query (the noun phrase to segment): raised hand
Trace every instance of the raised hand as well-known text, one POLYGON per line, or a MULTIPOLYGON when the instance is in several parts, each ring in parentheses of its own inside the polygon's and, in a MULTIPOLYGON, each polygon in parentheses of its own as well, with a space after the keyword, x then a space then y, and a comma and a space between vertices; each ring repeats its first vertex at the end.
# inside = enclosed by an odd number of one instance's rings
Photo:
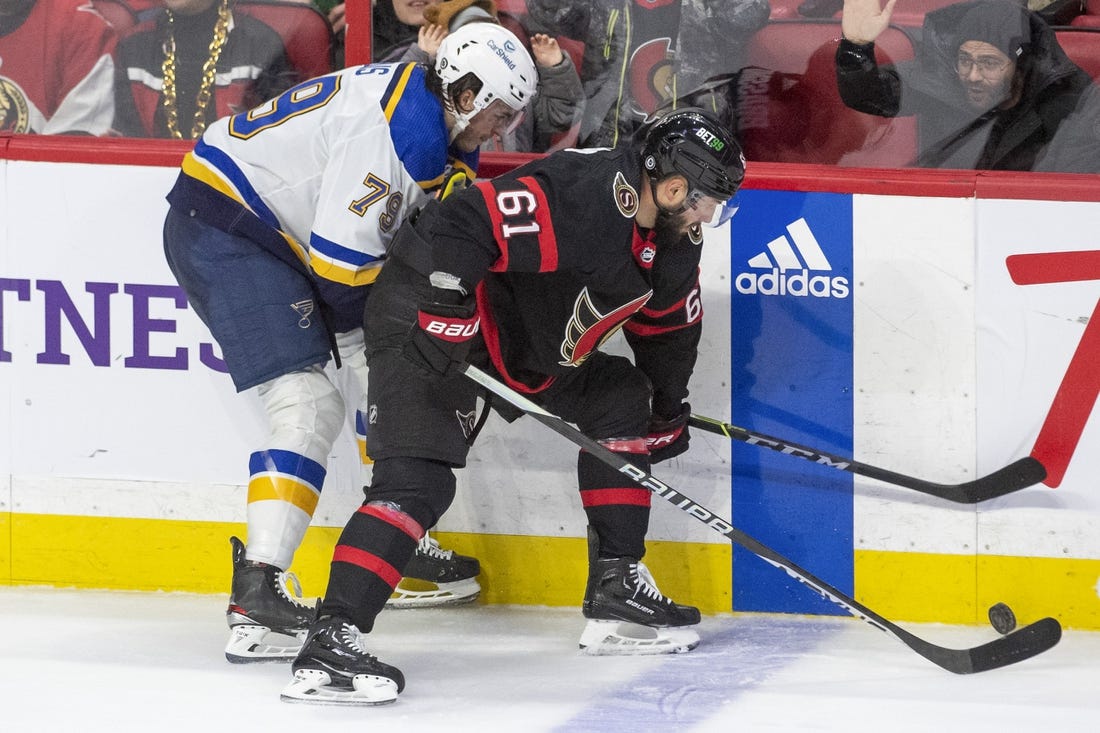
POLYGON ((418 46, 434 61, 442 41, 448 34, 448 29, 444 26, 428 23, 426 23, 420 27, 418 34, 418 46))
POLYGON ((842 31, 844 38, 854 43, 862 45, 873 42, 889 25, 893 10, 897 0, 888 0, 885 6, 881 5, 881 0, 844 0, 842 12, 842 31))
POLYGON ((536 63, 540 66, 549 68, 557 65, 563 61, 563 54, 556 39, 545 34, 538 33, 531 37, 530 42, 533 57, 536 63))

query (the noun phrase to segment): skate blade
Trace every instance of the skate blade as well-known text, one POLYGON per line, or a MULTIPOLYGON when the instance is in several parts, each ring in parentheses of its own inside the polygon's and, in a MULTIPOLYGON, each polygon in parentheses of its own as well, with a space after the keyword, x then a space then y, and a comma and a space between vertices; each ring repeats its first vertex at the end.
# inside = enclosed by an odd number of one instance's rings
POLYGON ((328 673, 318 670, 301 669, 296 672, 293 679, 283 690, 280 697, 283 702, 349 706, 375 706, 393 703, 397 698, 398 692, 396 683, 389 678, 372 675, 356 675, 352 680, 352 688, 331 686, 331 678, 328 673))
POLYGON ((581 653, 591 656, 632 656, 686 653, 698 646, 700 640, 698 634, 690 628, 680 627, 655 628, 631 623, 612 620, 588 620, 579 643, 581 653))
POLYGON ((480 587, 475 578, 434 585, 420 580, 415 583, 423 586, 429 586, 424 589, 415 588, 406 578, 396 587, 394 593, 386 603, 386 607, 395 609, 424 608, 459 605, 473 602, 479 597, 480 587))
POLYGON ((308 630, 301 630, 293 636, 273 631, 266 627, 257 625, 239 625, 231 628, 231 635, 225 647, 225 655, 228 662, 236 664, 275 662, 287 662, 293 660, 300 650, 307 634, 308 630))

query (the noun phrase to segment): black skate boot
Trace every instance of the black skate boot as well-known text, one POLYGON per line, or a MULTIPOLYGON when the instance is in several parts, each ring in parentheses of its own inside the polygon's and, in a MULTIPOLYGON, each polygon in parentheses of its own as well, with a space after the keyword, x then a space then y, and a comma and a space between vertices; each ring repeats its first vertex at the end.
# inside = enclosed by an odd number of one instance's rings
POLYGON ((274 566, 245 560, 245 546, 237 537, 230 537, 233 554, 233 569, 232 589, 227 612, 227 620, 231 633, 225 652, 227 660, 233 663, 243 663, 273 661, 289 661, 297 655, 316 610, 301 601, 301 589, 297 579, 292 573, 284 572, 274 566))
POLYGON ((417 608, 455 605, 472 602, 478 598, 480 587, 476 579, 480 572, 479 562, 476 558, 460 555, 451 550, 442 550, 438 542, 425 533, 404 571, 404 576, 387 603, 388 608, 417 608))
POLYGON ((700 623, 700 614, 697 608, 675 603, 660 592, 648 568, 642 563, 632 558, 599 559, 597 555, 598 540, 593 530, 589 530, 590 570, 582 611, 588 622, 580 640, 580 648, 588 655, 633 655, 679 653, 689 651, 699 644, 699 636, 694 630, 682 628, 700 623))
POLYGON ((404 675, 396 668, 381 662, 362 647, 363 636, 355 625, 340 617, 326 616, 318 619, 312 626, 300 652, 292 664, 294 679, 282 692, 281 699, 288 702, 309 702, 319 704, 350 705, 379 705, 393 702, 404 687, 404 675))

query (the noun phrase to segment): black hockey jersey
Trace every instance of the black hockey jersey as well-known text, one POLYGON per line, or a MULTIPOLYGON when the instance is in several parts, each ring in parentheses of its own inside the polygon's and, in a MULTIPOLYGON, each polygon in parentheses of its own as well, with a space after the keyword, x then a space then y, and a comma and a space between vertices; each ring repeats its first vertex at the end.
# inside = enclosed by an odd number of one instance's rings
POLYGON ((469 289, 475 286, 483 336, 494 367, 512 388, 531 394, 547 388, 553 379, 577 367, 622 327, 638 364, 654 385, 654 413, 666 417, 678 415, 695 361, 702 316, 698 282, 701 236, 668 237, 668 242, 635 225, 641 185, 645 185, 638 148, 630 145, 611 150, 564 151, 530 163, 505 175, 479 183, 445 203, 432 227, 432 270, 459 276, 469 289))

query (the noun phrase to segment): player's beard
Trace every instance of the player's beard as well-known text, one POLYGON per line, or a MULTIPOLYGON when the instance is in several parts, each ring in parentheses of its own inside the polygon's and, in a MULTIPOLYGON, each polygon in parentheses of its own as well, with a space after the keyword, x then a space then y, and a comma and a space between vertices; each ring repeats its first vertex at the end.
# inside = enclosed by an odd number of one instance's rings
POLYGON ((657 215, 654 229, 655 239, 658 244, 665 242, 676 242, 687 232, 686 211, 675 213, 660 209, 657 215))

